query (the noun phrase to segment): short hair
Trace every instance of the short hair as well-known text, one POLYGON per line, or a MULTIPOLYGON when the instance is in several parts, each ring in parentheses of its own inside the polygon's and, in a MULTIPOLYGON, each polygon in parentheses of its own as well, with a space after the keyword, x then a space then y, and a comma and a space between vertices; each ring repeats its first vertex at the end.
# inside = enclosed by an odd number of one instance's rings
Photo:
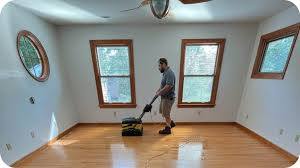
POLYGON ((158 62, 160 63, 158 64, 164 64, 168 65, 168 62, 166 58, 160 58, 158 62))

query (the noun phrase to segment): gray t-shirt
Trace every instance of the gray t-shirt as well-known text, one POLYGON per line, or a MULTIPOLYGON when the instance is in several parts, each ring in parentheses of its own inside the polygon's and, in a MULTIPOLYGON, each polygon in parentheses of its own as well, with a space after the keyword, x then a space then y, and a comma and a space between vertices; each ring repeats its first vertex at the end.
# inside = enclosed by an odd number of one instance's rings
POLYGON ((161 87, 160 87, 161 89, 166 86, 164 85, 168 85, 172 86, 172 89, 166 93, 160 96, 163 98, 174 98, 175 96, 175 84, 176 78, 174 72, 170 69, 172 68, 167 68, 163 74, 161 82, 161 87))

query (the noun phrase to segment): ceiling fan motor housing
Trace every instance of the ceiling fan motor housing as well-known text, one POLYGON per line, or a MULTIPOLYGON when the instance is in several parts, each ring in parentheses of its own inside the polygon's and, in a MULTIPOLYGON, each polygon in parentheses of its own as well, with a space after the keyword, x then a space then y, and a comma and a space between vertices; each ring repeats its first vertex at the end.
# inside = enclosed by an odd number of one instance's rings
POLYGON ((168 14, 170 5, 170 0, 150 0, 151 9, 154 16, 158 18, 158 19, 162 19, 163 18, 168 14))

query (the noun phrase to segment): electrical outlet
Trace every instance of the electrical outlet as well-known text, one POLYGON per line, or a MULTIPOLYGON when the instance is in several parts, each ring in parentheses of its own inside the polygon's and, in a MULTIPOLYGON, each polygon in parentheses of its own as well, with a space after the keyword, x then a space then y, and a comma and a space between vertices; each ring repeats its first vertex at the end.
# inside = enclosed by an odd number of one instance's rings
POLYGON ((282 135, 283 135, 284 131, 284 129, 280 129, 279 134, 282 135))
POLYGON ((35 134, 32 130, 32 132, 30 132, 30 134, 33 140, 35 138, 35 134))
POLYGON ((10 150, 11 152, 12 148, 11 144, 6 144, 6 147, 9 152, 10 150))
POLYGON ((114 117, 116 117, 117 116, 117 112, 114 112, 114 117))
POLYGON ((300 138, 300 135, 296 135, 294 140, 296 143, 299 142, 300 138))
POLYGON ((201 115, 201 111, 198 111, 198 115, 200 116, 201 115))

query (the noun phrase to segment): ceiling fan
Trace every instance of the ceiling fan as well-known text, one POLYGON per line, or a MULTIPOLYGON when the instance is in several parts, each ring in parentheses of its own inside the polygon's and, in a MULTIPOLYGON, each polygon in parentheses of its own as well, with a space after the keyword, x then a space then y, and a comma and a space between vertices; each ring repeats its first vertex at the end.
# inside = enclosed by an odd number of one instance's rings
MULTIPOLYGON (((143 0, 140 4, 140 5, 134 8, 129 9, 120 11, 122 12, 126 12, 139 9, 140 8, 145 6, 150 5, 151 9, 151 10, 153 14, 156 18, 161 19, 168 15, 170 4, 170 0, 143 0)), ((212 0, 178 0, 184 4, 190 4, 201 3, 210 1, 212 0)))

